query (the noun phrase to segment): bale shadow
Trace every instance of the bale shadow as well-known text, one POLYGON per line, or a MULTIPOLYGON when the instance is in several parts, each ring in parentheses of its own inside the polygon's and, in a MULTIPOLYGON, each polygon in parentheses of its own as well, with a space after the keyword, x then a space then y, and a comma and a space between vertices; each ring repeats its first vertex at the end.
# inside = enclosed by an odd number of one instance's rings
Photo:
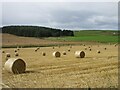
POLYGON ((23 73, 40 73, 38 71, 28 70, 23 73))

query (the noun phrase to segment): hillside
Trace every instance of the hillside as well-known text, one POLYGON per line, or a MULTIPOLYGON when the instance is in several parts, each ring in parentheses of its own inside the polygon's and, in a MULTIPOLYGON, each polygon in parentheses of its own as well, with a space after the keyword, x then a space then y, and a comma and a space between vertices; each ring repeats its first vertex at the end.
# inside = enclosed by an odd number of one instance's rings
POLYGON ((15 46, 19 45, 24 46, 31 46, 29 47, 36 46, 43 46, 58 45, 62 45, 66 44, 64 45, 75 44, 97 44, 99 43, 100 45, 100 42, 105 43, 118 43, 118 32, 116 31, 75 31, 74 34, 76 36, 59 37, 55 37, 41 38, 27 37, 23 37, 10 34, 4 33, 2 35, 2 46, 4 47, 15 46))
POLYGON ((85 30, 81 31, 74 31, 74 38, 73 36, 65 37, 54 38, 54 37, 47 38, 47 39, 57 41, 76 41, 83 42, 81 41, 88 42, 94 42, 109 43, 116 43, 120 42, 120 41, 118 41, 119 32, 118 31, 114 31, 113 29, 113 31, 107 30, 85 30))
POLYGON ((35 37, 39 38, 46 37, 53 37, 68 36, 74 36, 73 31, 69 30, 64 30, 52 28, 39 26, 4 26, 2 29, 2 33, 6 33, 15 35, 19 36, 30 37, 35 37))
POLYGON ((97 36, 101 35, 112 36, 116 36, 120 35, 120 32, 116 30, 82 30, 80 31, 75 31, 74 34, 76 36, 97 36))
MULTIPOLYGON (((78 42, 70 41, 72 42, 66 41, 67 42, 63 41, 57 41, 42 39, 30 37, 22 37, 10 34, 8 34, 4 33, 3 35, 2 33, 2 45, 3 47, 7 47, 12 46, 13 47, 18 45, 23 46, 31 46, 29 47, 34 46, 44 46, 57 45, 61 45, 68 44, 66 45, 71 44, 80 44, 83 42, 78 42)), ((86 43, 85 41, 84 43, 86 43)))

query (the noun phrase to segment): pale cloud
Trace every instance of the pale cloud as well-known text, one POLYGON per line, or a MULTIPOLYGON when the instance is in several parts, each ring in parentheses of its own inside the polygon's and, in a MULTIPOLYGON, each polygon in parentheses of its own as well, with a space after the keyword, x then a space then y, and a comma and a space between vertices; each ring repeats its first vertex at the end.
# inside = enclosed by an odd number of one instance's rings
POLYGON ((3 2, 119 2, 119 0, 0 0, 3 2))
POLYGON ((105 29, 117 29, 118 9, 118 4, 114 2, 110 3, 106 2, 99 2, 101 3, 95 2, 73 2, 75 3, 71 2, 38 2, 40 3, 33 2, 29 3, 25 2, 18 3, 14 2, 10 3, 9 2, 5 2, 4 4, 3 2, 3 9, 2 7, 3 13, 3 18, 2 16, 3 25, 35 25, 52 27, 56 28, 67 29, 105 29))

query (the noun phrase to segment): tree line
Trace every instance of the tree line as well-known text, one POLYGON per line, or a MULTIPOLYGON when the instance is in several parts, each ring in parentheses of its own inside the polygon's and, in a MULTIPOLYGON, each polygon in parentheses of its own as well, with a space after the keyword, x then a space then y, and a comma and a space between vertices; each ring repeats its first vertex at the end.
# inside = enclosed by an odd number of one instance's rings
POLYGON ((47 27, 35 26, 6 26, 2 27, 2 33, 6 33, 13 34, 18 36, 31 37, 39 37, 37 38, 42 37, 53 37, 68 36, 74 36, 74 35, 73 31, 69 30, 54 29, 52 28, 47 27))

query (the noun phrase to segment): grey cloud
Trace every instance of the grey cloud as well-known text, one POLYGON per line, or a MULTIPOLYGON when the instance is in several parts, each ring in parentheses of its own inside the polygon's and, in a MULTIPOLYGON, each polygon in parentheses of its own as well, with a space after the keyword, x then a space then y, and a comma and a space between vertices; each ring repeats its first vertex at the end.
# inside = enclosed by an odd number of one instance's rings
POLYGON ((66 2, 60 3, 46 3, 41 2, 39 3, 3 3, 3 18, 2 16, 3 25, 8 25, 12 24, 14 25, 18 24, 27 25, 40 25, 47 26, 64 29, 117 29, 117 3, 80 3, 69 3, 71 2, 64 3, 66 2))

